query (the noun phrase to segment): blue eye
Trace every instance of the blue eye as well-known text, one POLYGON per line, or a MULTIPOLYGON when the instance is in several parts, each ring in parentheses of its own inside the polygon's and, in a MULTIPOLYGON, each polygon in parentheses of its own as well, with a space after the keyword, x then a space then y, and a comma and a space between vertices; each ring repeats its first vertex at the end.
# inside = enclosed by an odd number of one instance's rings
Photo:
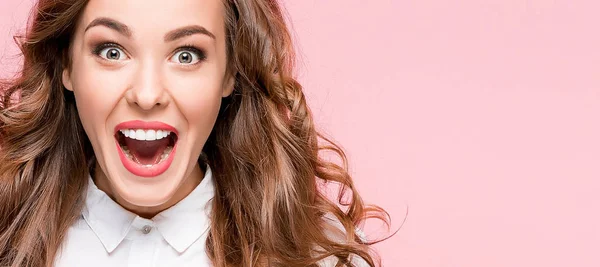
POLYGON ((101 45, 95 49, 94 53, 104 59, 113 61, 117 61, 127 59, 127 56, 125 52, 119 46, 115 44, 108 43, 106 44, 101 45))
POLYGON ((170 60, 176 63, 186 65, 193 65, 205 59, 205 57, 204 53, 200 50, 196 48, 192 47, 182 47, 172 56, 170 60))

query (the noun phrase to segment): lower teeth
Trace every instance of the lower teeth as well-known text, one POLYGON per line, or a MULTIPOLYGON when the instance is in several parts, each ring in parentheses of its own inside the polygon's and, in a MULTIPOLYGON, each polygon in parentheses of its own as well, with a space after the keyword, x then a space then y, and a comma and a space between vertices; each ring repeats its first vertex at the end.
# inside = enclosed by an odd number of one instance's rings
POLYGON ((169 155, 173 148, 172 146, 167 146, 167 147, 163 152, 159 158, 159 161, 153 164, 147 165, 145 165, 139 162, 130 152, 128 148, 129 147, 124 146, 123 145, 122 150, 127 158, 141 165, 143 165, 147 167, 163 162, 169 155))

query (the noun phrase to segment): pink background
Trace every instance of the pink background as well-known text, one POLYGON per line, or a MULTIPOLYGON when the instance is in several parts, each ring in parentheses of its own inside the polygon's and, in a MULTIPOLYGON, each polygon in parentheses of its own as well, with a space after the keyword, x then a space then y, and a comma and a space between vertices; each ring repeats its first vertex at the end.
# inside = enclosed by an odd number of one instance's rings
MULTIPOLYGON (((406 221, 396 236, 377 246, 386 266, 462 267, 529 266, 600 266, 600 93, 600 5, 597 1, 543 0, 466 0, 462 1, 396 0, 361 1, 357 0, 288 0, 286 4, 293 24, 300 54, 299 74, 320 128, 342 144, 349 155, 352 173, 364 198, 387 209, 393 217, 394 228, 399 227, 409 209, 406 221)), ((0 0, 0 42, 4 76, 12 70, 14 49, 10 37, 24 22, 31 0, 0 0)))

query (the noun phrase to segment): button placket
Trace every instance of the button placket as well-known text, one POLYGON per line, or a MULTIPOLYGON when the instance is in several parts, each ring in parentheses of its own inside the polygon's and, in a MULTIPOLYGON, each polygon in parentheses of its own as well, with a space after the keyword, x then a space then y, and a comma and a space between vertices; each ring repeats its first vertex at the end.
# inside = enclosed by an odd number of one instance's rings
POLYGON ((144 236, 148 236, 153 235, 152 232, 155 227, 154 221, 137 216, 132 224, 132 228, 136 231, 131 233, 134 235, 139 237, 144 236))
POLYGON ((142 233, 146 235, 147 234, 151 232, 152 230, 152 226, 148 225, 144 225, 141 230, 142 233))

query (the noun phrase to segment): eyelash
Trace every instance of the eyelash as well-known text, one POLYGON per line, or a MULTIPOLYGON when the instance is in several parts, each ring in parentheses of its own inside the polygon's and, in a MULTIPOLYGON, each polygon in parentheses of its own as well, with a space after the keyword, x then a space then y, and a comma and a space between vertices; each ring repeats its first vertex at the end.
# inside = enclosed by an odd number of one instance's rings
POLYGON ((120 48, 118 49, 124 50, 125 49, 121 46, 115 43, 111 42, 105 42, 107 43, 102 43, 94 46, 94 48, 92 51, 93 54, 97 56, 100 56, 100 52, 106 48, 112 47, 113 48, 120 48))
MULTIPOLYGON (((202 62, 206 59, 206 54, 203 49, 198 48, 193 45, 189 44, 187 44, 177 48, 172 54, 174 55, 175 54, 182 51, 187 51, 193 53, 195 53, 198 57, 198 62, 188 65, 194 65, 198 64, 202 62)), ((96 45, 92 51, 92 53, 96 56, 101 57, 100 54, 104 49, 109 48, 118 48, 122 50, 122 52, 126 50, 120 45, 114 42, 107 42, 96 45)))
POLYGON ((176 49, 173 54, 175 54, 182 51, 188 51, 194 53, 198 56, 199 59, 198 64, 206 59, 206 54, 203 50, 196 47, 190 44, 186 44, 188 45, 184 45, 176 49))

